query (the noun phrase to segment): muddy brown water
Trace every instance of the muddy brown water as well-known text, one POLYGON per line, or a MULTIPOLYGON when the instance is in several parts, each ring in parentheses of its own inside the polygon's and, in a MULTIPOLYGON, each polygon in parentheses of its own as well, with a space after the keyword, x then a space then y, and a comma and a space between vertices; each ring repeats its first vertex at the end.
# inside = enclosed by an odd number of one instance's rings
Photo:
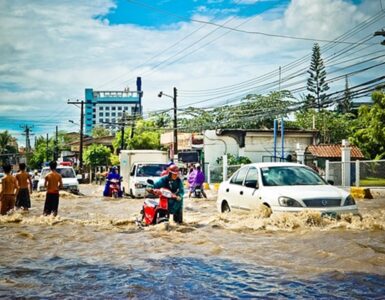
POLYGON ((299 298, 330 298, 353 299, 372 298, 383 299, 385 294, 385 197, 379 193, 373 200, 357 201, 362 217, 346 215, 339 220, 321 217, 317 212, 306 212, 298 214, 284 214, 267 216, 263 209, 248 213, 218 214, 215 203, 216 195, 209 191, 209 199, 185 199, 184 225, 170 223, 168 227, 162 225, 140 228, 135 224, 135 219, 139 214, 143 199, 113 199, 101 197, 103 187, 94 185, 82 185, 82 197, 62 192, 58 217, 45 217, 41 215, 44 202, 44 193, 32 194, 32 209, 27 213, 16 212, 8 216, 0 216, 0 298, 20 298, 69 299, 100 298, 119 299, 148 297, 160 299, 179 298, 299 298))

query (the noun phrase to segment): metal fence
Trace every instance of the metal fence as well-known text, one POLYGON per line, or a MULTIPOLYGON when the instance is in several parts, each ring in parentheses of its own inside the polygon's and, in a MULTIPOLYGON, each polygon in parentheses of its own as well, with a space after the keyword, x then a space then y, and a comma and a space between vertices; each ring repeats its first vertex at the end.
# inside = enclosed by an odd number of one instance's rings
POLYGON ((379 187, 385 186, 385 160, 368 160, 364 161, 353 161, 345 163, 341 162, 327 162, 325 178, 329 180, 333 180, 335 185, 346 186, 345 176, 348 176, 350 184, 350 186, 374 187, 378 186, 379 187), (350 173, 345 175, 344 174, 344 167, 346 170, 346 164, 350 165, 350 173))
POLYGON ((209 184, 214 183, 219 183, 225 180, 226 180, 238 170, 242 165, 229 165, 225 166, 221 165, 215 165, 213 166, 209 164, 205 164, 206 175, 206 179, 209 184))

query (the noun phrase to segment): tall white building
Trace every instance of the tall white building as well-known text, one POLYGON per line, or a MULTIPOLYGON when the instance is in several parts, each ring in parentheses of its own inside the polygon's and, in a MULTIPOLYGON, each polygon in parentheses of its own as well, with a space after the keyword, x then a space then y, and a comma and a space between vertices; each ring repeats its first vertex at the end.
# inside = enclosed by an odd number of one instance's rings
POLYGON ((120 126, 116 124, 122 121, 123 115, 127 117, 141 115, 142 113, 142 106, 141 101, 143 93, 141 87, 141 78, 138 76, 136 83, 137 88, 136 91, 130 91, 128 88, 122 91, 95 91, 91 88, 85 89, 85 134, 91 135, 93 128, 97 126, 101 126, 112 131, 116 131, 120 126))

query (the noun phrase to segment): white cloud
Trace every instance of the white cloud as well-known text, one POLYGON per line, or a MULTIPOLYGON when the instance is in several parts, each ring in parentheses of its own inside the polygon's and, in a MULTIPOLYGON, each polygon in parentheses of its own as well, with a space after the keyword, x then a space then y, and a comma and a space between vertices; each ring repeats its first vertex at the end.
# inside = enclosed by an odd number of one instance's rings
MULTIPOLYGON (((92 18, 105 15, 115 4, 108 0, 89 1, 85 0, 49 1, 0 1, 0 10, 8 13, 0 18, 0 74, 2 83, 20 87, 11 91, 0 90, 0 115, 23 115, 27 111, 29 115, 45 116, 53 111, 59 125, 68 123, 68 116, 78 116, 78 109, 67 104, 67 99, 83 99, 85 88, 122 90, 126 85, 135 90, 135 77, 143 75, 144 111, 173 106, 166 98, 159 99, 157 95, 160 90, 171 94, 174 86, 181 90, 178 105, 185 105, 209 98, 211 94, 193 98, 184 97, 182 90, 198 90, 216 88, 241 82, 274 70, 310 53, 313 42, 231 32, 216 40, 226 30, 218 29, 206 39, 199 40, 217 28, 207 25, 162 55, 158 53, 185 37, 203 25, 184 22, 156 30, 132 25, 110 26, 106 20, 92 18), (166 67, 158 67, 156 73, 151 69, 169 57, 166 67), (184 54, 195 50, 194 54, 172 63, 184 54), (156 57, 139 68, 134 68, 154 56, 156 57), (210 45, 200 48, 210 40, 210 45), (191 44, 189 50, 181 51, 191 44)), ((226 25, 234 27, 248 20, 241 28, 247 30, 332 40, 379 10, 368 1, 357 6, 342 0, 293 0, 287 8, 281 7, 250 19, 234 18, 226 25)), ((203 9, 195 18, 209 20, 203 9)), ((360 36, 353 36, 351 40, 358 40, 360 36)), ((229 18, 218 23, 226 22, 229 18)))

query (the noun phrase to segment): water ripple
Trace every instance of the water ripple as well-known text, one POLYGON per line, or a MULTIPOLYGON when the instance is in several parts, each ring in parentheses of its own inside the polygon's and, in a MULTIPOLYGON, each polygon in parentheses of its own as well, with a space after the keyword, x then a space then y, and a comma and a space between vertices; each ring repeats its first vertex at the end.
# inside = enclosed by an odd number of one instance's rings
POLYGON ((55 256, 42 261, 21 260, 13 264, 0 268, 0 298, 55 299, 93 299, 97 298, 120 299, 132 298, 137 299, 147 298, 156 299, 251 299, 296 299, 300 298, 325 299, 381 299, 385 293, 385 276, 381 275, 362 273, 344 273, 338 272, 326 273, 314 278, 306 280, 288 276, 282 269, 261 267, 257 265, 237 263, 231 260, 219 259, 200 259, 188 257, 179 258, 173 257, 157 260, 149 260, 133 265, 117 266, 104 263, 98 264, 93 264, 82 261, 55 256))

